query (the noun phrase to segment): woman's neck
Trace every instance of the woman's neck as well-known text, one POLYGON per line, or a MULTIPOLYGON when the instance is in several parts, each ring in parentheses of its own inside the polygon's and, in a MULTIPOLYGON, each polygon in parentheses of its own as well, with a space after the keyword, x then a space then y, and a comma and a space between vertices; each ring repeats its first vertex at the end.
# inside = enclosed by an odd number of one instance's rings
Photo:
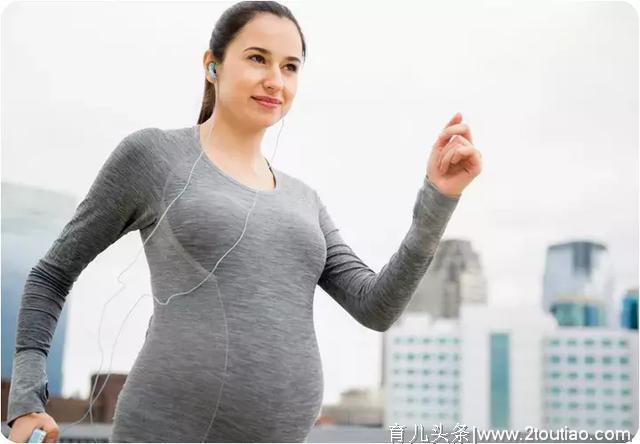
POLYGON ((235 165, 245 168, 249 171, 257 173, 263 172, 268 166, 261 151, 261 144, 265 132, 264 128, 257 131, 233 123, 228 120, 214 114, 201 125, 200 141, 205 150, 211 153, 215 153, 215 156, 235 165))

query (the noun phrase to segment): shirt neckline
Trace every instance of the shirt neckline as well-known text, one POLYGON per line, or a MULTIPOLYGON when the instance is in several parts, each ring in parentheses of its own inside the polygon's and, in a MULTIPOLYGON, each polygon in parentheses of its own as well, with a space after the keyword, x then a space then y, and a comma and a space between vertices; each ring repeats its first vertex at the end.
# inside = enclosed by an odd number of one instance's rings
POLYGON ((271 172, 275 180, 275 188, 270 190, 266 190, 254 188, 242 183, 218 167, 209 157, 204 150, 200 141, 200 135, 199 124, 197 124, 192 127, 192 135, 197 148, 204 160, 212 169, 235 185, 240 187, 245 190, 255 193, 267 194, 272 195, 278 193, 281 189, 281 177, 278 171, 272 167, 269 161, 265 158, 271 172))

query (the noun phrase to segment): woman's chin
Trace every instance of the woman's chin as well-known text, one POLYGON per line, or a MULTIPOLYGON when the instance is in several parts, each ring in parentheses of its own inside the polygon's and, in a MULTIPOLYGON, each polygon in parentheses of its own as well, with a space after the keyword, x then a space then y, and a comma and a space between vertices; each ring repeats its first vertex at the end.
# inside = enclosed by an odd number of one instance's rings
POLYGON ((256 124, 268 127, 273 125, 279 121, 281 120, 281 116, 279 113, 277 114, 274 113, 273 115, 265 115, 259 116, 255 118, 256 124))

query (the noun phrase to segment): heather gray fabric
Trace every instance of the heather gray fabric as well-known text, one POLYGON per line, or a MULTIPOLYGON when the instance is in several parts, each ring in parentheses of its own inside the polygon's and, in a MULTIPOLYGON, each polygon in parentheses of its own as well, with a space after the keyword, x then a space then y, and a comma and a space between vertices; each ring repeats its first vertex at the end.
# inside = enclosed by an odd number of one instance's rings
MULTIPOLYGON (((452 197, 440 193, 425 176, 416 200, 408 232, 388 263, 377 274, 364 264, 344 241, 316 191, 298 179, 272 167, 276 180, 276 190, 261 192, 240 243, 221 261, 214 275, 193 292, 174 297, 167 306, 153 302, 154 310, 144 344, 118 397, 111 440, 117 442, 253 442, 300 442, 305 440, 319 414, 323 392, 323 375, 313 322, 313 295, 318 284, 362 325, 383 332, 400 316, 428 267, 460 196, 452 197), (215 412, 208 435, 204 435, 215 412)), ((139 230, 143 241, 158 227, 145 247, 154 296, 164 302, 171 294, 189 291, 207 276, 221 256, 238 240, 255 192, 219 169, 201 150, 198 125, 175 129, 145 128, 126 135, 110 155, 75 213, 42 259, 33 267, 26 282, 20 308, 8 416, 9 426, 16 417, 31 411, 43 411, 48 399, 45 365, 53 333, 67 294, 83 269, 106 248, 131 230, 139 230), (158 224, 165 209, 184 188, 193 164, 201 154, 187 189, 158 224)))

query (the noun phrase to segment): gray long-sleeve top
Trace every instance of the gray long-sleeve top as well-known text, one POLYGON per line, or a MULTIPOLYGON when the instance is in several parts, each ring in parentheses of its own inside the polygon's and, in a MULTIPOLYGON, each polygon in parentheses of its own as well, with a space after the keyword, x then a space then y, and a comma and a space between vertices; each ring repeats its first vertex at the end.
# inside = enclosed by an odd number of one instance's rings
MULTIPOLYGON (((272 167, 276 182, 275 190, 261 190, 241 241, 220 263, 214 274, 194 291, 174 297, 166 306, 156 302, 145 341, 130 371, 117 401, 111 440, 146 442, 300 442, 306 439, 320 412, 324 381, 313 322, 313 296, 318 284, 363 326, 384 332, 402 313, 431 262, 447 224, 461 196, 445 196, 425 177, 415 202, 411 224, 397 251, 377 274, 369 268, 344 241, 317 192, 301 180, 272 167)), ((162 302, 174 293, 187 292, 203 280, 239 237, 256 192, 217 167, 201 148, 198 125, 175 129, 143 128, 124 137, 103 165, 87 194, 50 248, 28 274, 20 307, 7 421, 11 427, 15 418, 29 412, 43 412, 48 401, 46 360, 55 328, 66 297, 80 273, 95 257, 129 231, 139 230, 143 241, 156 229, 143 248, 150 268, 152 293, 162 302), (174 203, 161 221, 161 215, 183 189, 195 163, 191 180, 183 194, 174 203)))

